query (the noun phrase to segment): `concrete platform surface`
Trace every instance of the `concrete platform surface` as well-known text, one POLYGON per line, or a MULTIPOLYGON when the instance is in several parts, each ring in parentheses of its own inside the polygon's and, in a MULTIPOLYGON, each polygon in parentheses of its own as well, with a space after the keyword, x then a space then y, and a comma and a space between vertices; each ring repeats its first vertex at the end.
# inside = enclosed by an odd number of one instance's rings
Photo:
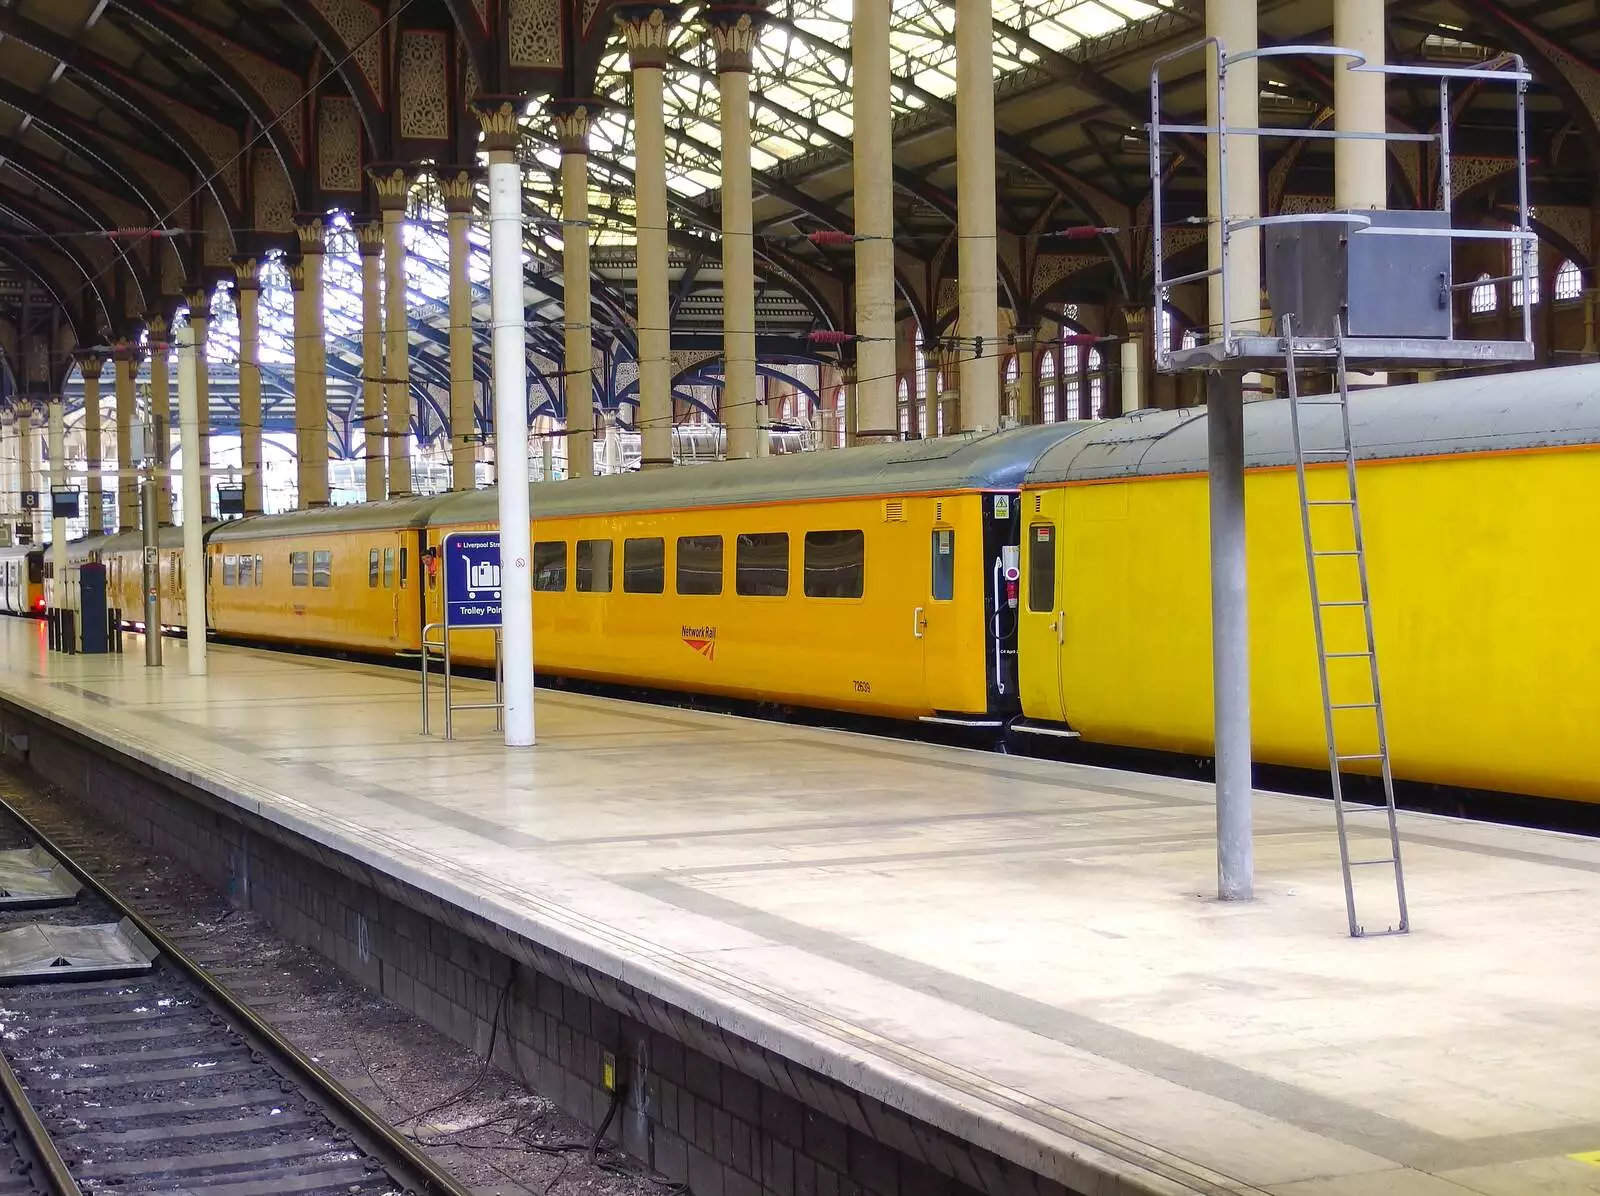
POLYGON ((1412 815, 1402 822, 1415 934, 1356 941, 1347 938, 1330 808, 1321 802, 1258 794, 1256 902, 1214 902, 1213 806, 1207 785, 541 691, 537 749, 506 751, 481 713, 461 716, 457 743, 420 737, 416 675, 387 668, 214 647, 209 677, 187 677, 183 645, 169 645, 165 670, 145 670, 137 636, 122 658, 51 657, 36 624, 0 619, 0 696, 433 892, 1043 1174, 1094 1192, 1266 1192, 1287 1196, 1585 1193, 1600 1191, 1600 1167, 1578 1156, 1600 1150, 1600 842, 1412 815))

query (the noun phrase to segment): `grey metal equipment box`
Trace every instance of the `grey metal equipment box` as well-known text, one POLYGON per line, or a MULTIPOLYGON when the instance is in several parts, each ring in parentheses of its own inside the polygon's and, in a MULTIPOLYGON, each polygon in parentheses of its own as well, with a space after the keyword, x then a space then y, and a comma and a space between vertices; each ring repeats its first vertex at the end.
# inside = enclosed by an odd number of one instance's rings
MULTIPOLYGON (((1338 316, 1345 316, 1345 334, 1352 337, 1448 338, 1452 337, 1451 238, 1438 235, 1382 234, 1334 219, 1267 226, 1267 279, 1274 334, 1281 330, 1283 315, 1292 313, 1297 337, 1333 337, 1339 334, 1338 316)), ((1449 213, 1428 211, 1366 211, 1358 214, 1371 219, 1371 228, 1449 229, 1449 213)))

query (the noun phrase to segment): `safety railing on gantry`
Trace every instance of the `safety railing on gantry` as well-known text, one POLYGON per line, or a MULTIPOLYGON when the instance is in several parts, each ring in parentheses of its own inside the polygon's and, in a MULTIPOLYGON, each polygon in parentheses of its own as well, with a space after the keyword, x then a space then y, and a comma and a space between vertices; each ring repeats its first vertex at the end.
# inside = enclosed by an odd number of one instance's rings
POLYGON ((1310 44, 1263 47, 1229 55, 1219 38, 1207 38, 1160 57, 1152 64, 1149 162, 1152 191, 1154 329, 1177 287, 1221 276, 1220 312, 1210 313, 1211 335, 1190 349, 1157 344, 1156 367, 1162 371, 1282 367, 1281 308, 1292 309, 1300 357, 1334 356, 1341 330, 1347 361, 1394 368, 1524 361, 1533 359, 1532 299, 1537 281, 1528 178, 1527 89, 1532 77, 1519 56, 1509 55, 1473 66, 1371 65, 1354 49, 1310 44), (1285 213, 1230 219, 1227 160, 1230 138, 1318 141, 1365 140, 1418 145, 1423 162, 1418 180, 1428 173, 1427 149, 1436 153, 1437 208, 1285 213), (1228 75, 1241 62, 1296 57, 1332 59, 1338 69, 1435 83, 1438 91, 1439 128, 1428 132, 1365 132, 1300 126, 1231 126, 1226 123, 1228 75), (1452 100, 1462 86, 1514 88, 1518 209, 1514 228, 1465 227, 1455 223, 1452 160, 1452 100), (1205 269, 1169 276, 1165 259, 1167 163, 1179 137, 1207 137, 1207 152, 1216 155, 1217 204, 1206 215, 1185 217, 1184 223, 1216 226, 1221 252, 1205 269), (1459 241, 1509 242, 1509 273, 1490 282, 1520 281, 1523 291, 1521 340, 1479 339, 1457 334, 1454 295, 1484 283, 1480 277, 1457 286, 1451 278, 1451 248, 1459 241), (1238 327, 1230 296, 1236 236, 1266 237, 1267 282, 1273 310, 1271 330, 1238 327), (1217 68, 1211 79, 1217 124, 1196 124, 1163 116, 1164 74, 1174 63, 1215 52, 1217 68), (1424 312, 1393 291, 1393 280, 1404 278, 1413 289, 1435 273, 1439 284, 1424 312))

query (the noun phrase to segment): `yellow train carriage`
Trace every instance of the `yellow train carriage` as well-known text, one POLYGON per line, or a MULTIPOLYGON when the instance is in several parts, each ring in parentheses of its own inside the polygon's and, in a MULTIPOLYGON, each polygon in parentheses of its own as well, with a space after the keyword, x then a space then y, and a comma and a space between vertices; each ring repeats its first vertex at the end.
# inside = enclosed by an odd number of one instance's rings
MULTIPOLYGON (((1352 416, 1376 635, 1394 770, 1399 778, 1599 801, 1600 621, 1593 614, 1600 573, 1596 505, 1600 487, 1600 367, 1577 368, 1395 388, 1354 396, 1352 416)), ((1213 749, 1205 420, 1203 411, 1155 412, 1081 432, 1042 456, 1023 489, 1024 604, 1021 633, 1023 707, 1028 720, 1080 733, 1086 741, 1206 755, 1213 749)), ((1247 520, 1254 752, 1259 761, 1326 769, 1327 757, 1286 402, 1251 403, 1246 407, 1247 520)), ((1355 596, 1355 575, 1347 559, 1331 558, 1318 567, 1326 602, 1355 596)), ((1340 714, 1341 751, 1372 751, 1371 714, 1355 711, 1340 714)), ((1360 644, 1355 609, 1329 611, 1329 651, 1360 644)), ((1358 674, 1334 672, 1335 701, 1367 700, 1358 674)), ((1307 410, 1308 443, 1336 443, 1315 417, 1337 419, 1337 407, 1307 410)), ((1341 481, 1328 472, 1343 465, 1311 470, 1313 493, 1341 481)))
POLYGON ((412 498, 242 519, 220 525, 208 536, 208 600, 213 628, 219 636, 381 654, 416 653, 420 645, 423 595, 420 544, 426 514, 438 499, 412 498))
MULTIPOLYGON (((562 483, 533 489, 535 658, 538 671, 557 675, 895 717, 998 727, 1015 713, 1015 594, 1016 492, 1028 464, 1064 434, 1062 428, 1032 428, 979 437, 880 446, 562 483)), ((487 491, 443 498, 429 516, 427 551, 442 553, 448 533, 493 526, 496 496, 487 491)), ((454 651, 483 664, 493 655, 488 632, 454 634, 454 651)), ((443 619, 437 560, 429 572, 428 621, 443 619)))
MULTIPOLYGON (((80 540, 69 546, 69 563, 77 564, 94 558, 105 565, 107 573, 107 603, 110 608, 121 610, 124 625, 143 624, 145 617, 143 586, 143 540, 141 532, 133 531, 80 540)), ((157 532, 157 577, 162 627, 178 629, 186 628, 188 621, 183 555, 183 532, 181 527, 163 526, 157 532)))

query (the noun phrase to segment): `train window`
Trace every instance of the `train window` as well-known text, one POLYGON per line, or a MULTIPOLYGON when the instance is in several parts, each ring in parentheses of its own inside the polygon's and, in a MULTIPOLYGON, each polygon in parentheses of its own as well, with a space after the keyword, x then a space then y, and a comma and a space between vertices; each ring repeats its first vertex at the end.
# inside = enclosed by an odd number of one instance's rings
POLYGON ((260 587, 264 582, 264 566, 263 557, 259 554, 254 557, 254 574, 255 584, 260 587))
POLYGON ((249 554, 245 554, 238 557, 237 584, 241 586, 249 586, 254 584, 254 561, 258 559, 249 554))
POLYGON ((935 529, 932 533, 931 556, 931 598, 938 601, 947 601, 953 598, 955 572, 954 529, 935 529))
POLYGON ((398 578, 400 588, 406 588, 408 583, 408 550, 405 546, 399 549, 399 563, 398 578))
POLYGON ((613 589, 612 572, 613 544, 609 539, 591 539, 577 541, 575 558, 576 578, 576 589, 580 592, 609 593, 613 589))
POLYGON ((722 592, 723 550, 722 536, 679 536, 676 542, 676 590, 679 595, 718 595, 722 592))
POLYGON ((1055 591, 1056 549, 1054 524, 1045 523, 1029 525, 1028 610, 1036 612, 1050 612, 1055 610, 1055 591))
POLYGON ((663 538, 632 538, 624 540, 623 565, 623 588, 626 593, 659 594, 664 591, 664 565, 665 551, 663 538))
POLYGON ((315 550, 312 557, 312 586, 316 588, 331 588, 331 551, 325 550, 315 550))
POLYGON ((230 587, 238 584, 238 568, 239 558, 234 555, 224 555, 223 559, 222 582, 223 586, 230 587))
POLYGON ((290 553, 290 559, 292 586, 303 587, 309 585, 309 553, 302 551, 290 553))
POLYGON ((396 552, 393 547, 387 547, 383 550, 382 569, 382 584, 384 588, 393 588, 395 583, 396 552))
POLYGON ((787 533, 747 533, 738 535, 736 542, 736 592, 743 596, 786 596, 788 591, 788 549, 789 539, 787 533))
POLYGON ((534 591, 561 592, 566 591, 567 558, 567 545, 565 541, 536 542, 533 547, 533 565, 534 569, 533 586, 534 591))
POLYGON ((380 549, 374 548, 369 551, 369 588, 377 588, 380 580, 380 549))
POLYGON ((29 584, 40 584, 43 580, 43 554, 35 555, 31 553, 27 557, 27 572, 29 584))
POLYGON ((857 530, 806 532, 804 544, 804 592, 807 597, 852 599, 862 597, 864 590, 864 532, 857 530))

